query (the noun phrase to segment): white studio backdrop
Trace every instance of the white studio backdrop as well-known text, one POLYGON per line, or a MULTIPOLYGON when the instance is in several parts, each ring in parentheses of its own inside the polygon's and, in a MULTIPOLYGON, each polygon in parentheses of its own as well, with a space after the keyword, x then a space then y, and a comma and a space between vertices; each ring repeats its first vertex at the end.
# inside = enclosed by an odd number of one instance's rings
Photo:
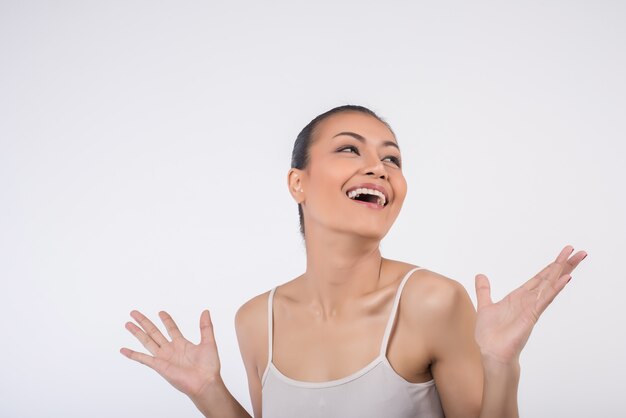
POLYGON ((142 348, 124 328, 130 310, 139 309, 155 320, 158 310, 169 310, 188 337, 198 340, 198 317, 203 308, 211 309, 222 362, 223 377, 233 394, 250 410, 246 379, 234 332, 233 315, 244 301, 302 273, 306 256, 298 232, 297 209, 285 186, 295 135, 311 118, 334 106, 349 103, 367 105, 387 119, 397 133, 410 189, 401 215, 383 244, 383 256, 421 265, 462 282, 474 299, 473 278, 479 272, 489 275, 498 299, 531 276, 569 243, 590 253, 568 286, 542 318, 523 353, 519 408, 523 417, 624 417, 625 334, 623 257, 626 241, 624 182, 626 178, 626 3, 620 1, 430 2, 335 1, 297 2, 0 1, 0 5, 0 348, 0 417, 199 417, 190 401, 152 371, 119 355, 119 347, 142 348))

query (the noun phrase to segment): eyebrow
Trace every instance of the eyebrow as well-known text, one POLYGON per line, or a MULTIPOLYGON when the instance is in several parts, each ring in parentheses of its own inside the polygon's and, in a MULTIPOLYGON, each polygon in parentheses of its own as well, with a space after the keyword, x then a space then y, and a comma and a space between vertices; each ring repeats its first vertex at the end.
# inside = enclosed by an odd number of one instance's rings
MULTIPOLYGON (((365 144, 366 140, 363 136, 362 136, 356 133, 347 131, 345 132, 341 132, 333 136, 333 138, 335 138, 339 136, 344 135, 350 136, 359 141, 365 144)), ((383 142, 382 146, 391 146, 396 148, 400 151, 398 144, 392 141, 387 140, 383 142)))

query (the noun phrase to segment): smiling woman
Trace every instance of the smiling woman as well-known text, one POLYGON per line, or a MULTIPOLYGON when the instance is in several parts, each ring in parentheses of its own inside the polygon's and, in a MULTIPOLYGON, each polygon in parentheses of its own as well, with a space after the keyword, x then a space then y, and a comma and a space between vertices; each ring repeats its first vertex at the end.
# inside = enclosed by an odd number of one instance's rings
MULTIPOLYGON (((312 141, 312 137, 317 133, 320 124, 334 115, 341 114, 352 113, 362 117, 369 117, 377 120, 386 127, 389 132, 385 135, 391 136, 394 140, 383 141, 383 145, 397 148, 396 153, 385 158, 390 158, 399 169, 401 165, 399 148, 395 138, 395 135, 389 125, 371 110, 362 106, 352 105, 347 105, 334 108, 316 117, 306 126, 302 130, 297 137, 293 147, 291 167, 294 169, 302 170, 308 167, 310 160, 310 149, 312 141)), ((333 138, 343 138, 346 144, 339 147, 336 152, 350 152, 359 155, 359 146, 366 144, 366 139, 361 135, 355 132, 347 131, 336 133, 333 138), (352 146, 353 141, 348 141, 345 137, 351 137, 359 142, 352 146)), ((298 202, 298 207, 301 233, 304 235, 304 219, 302 209, 302 205, 298 202)))
MULTIPOLYGON (((381 257, 380 244, 399 214, 408 188, 402 171, 400 149, 391 127, 370 110, 359 106, 341 106, 315 117, 297 137, 287 178, 289 191, 298 205, 301 229, 306 249, 306 270, 299 276, 247 301, 236 313, 236 329, 247 378, 255 417, 275 418, 286 417, 473 417, 490 418, 518 417, 517 390, 519 379, 519 356, 539 316, 568 283, 572 272, 587 254, 566 245, 553 262, 497 303, 491 301, 489 281, 484 275, 476 275, 477 312, 461 284, 421 267, 381 257)), ((126 327, 152 355, 123 348, 121 353, 154 369, 178 389, 187 394, 206 417, 250 417, 225 386, 220 375, 220 363, 208 310, 200 317, 201 341, 197 346, 183 337, 172 318, 164 311, 159 314, 170 336, 168 340, 148 318, 134 310, 131 315, 139 325, 128 321, 126 327)))
POLYGON ((382 239, 398 216, 406 194, 406 183, 400 165, 400 150, 390 127, 370 110, 359 106, 343 106, 331 110, 317 117, 302 130, 296 141, 292 161, 292 168, 288 174, 290 190, 299 207, 301 231, 305 236, 305 223, 326 222, 364 234, 369 233, 382 239), (382 206, 368 202, 366 190, 377 190, 369 193, 381 193, 386 203, 382 206), (347 194, 354 191, 363 198, 356 200, 347 194), (355 203, 364 208, 355 214, 355 203), (368 209, 384 209, 379 213, 368 209))

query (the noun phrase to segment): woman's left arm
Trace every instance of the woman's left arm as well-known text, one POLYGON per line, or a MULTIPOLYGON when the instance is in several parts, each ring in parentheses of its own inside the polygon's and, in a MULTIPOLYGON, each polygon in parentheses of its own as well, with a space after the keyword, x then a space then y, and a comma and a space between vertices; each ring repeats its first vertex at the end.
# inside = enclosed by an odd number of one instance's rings
POLYGON ((530 280, 497 303, 491 301, 488 277, 482 275, 476 275, 477 312, 475 312, 471 301, 462 286, 444 286, 433 295, 429 316, 433 318, 427 328, 433 359, 431 368, 442 402, 446 417, 518 418, 517 393, 520 373, 519 356, 528 339, 533 328, 542 313, 569 281, 572 272, 585 257, 587 253, 580 251, 573 255, 573 248, 569 246, 564 248, 556 259, 530 280))
POLYGON ((517 389, 519 378, 519 356, 540 316, 571 279, 571 273, 587 255, 583 250, 572 255, 574 249, 570 246, 566 246, 552 263, 547 266, 531 279, 496 303, 491 300, 489 279, 480 273, 476 277, 477 310, 475 338, 481 352, 484 374, 484 385, 480 418, 511 417, 518 417, 517 396, 517 389))

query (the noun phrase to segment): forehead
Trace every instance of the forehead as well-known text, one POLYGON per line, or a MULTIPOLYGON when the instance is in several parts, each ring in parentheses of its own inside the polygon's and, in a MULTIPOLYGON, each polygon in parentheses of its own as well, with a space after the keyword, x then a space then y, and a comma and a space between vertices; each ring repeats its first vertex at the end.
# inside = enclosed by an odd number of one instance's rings
POLYGON ((315 142, 327 140, 331 139, 340 132, 351 132, 359 134, 368 140, 379 141, 390 141, 397 142, 394 135, 386 125, 375 117, 361 112, 346 111, 331 116, 319 123, 315 130, 314 134, 315 142))

